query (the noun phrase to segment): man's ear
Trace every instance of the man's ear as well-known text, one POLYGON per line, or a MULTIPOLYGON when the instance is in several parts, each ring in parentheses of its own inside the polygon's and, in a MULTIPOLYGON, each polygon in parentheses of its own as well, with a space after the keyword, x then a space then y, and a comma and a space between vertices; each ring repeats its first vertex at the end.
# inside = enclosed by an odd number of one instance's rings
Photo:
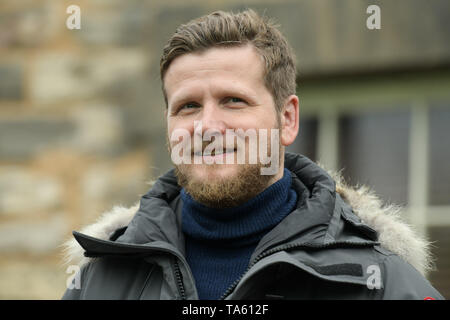
POLYGON ((281 123, 281 142, 283 146, 288 146, 294 142, 298 134, 299 126, 299 98, 295 95, 290 95, 285 101, 285 103, 280 115, 281 123))

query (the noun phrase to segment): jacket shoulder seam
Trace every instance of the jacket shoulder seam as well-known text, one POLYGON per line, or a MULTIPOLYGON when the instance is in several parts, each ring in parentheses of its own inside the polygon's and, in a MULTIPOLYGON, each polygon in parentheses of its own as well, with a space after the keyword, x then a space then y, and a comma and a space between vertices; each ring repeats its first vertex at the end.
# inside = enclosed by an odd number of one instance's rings
POLYGON ((378 244, 373 247, 375 251, 376 251, 380 254, 386 257, 386 258, 390 256, 396 255, 398 256, 397 254, 383 247, 382 245, 378 244))

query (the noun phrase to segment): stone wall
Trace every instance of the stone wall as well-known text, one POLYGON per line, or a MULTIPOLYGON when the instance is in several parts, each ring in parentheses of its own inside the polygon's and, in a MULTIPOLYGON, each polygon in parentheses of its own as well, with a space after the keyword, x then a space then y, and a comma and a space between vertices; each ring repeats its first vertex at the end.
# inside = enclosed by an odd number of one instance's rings
POLYGON ((0 290, 0 299, 59 299, 64 292, 67 278, 66 267, 62 263, 61 244, 70 237, 71 231, 93 221, 101 213, 116 204, 133 205, 148 188, 147 182, 152 179, 154 165, 152 136, 157 137, 151 122, 158 122, 161 129, 164 121, 152 110, 163 107, 148 92, 149 67, 153 57, 145 48, 145 44, 108 37, 120 30, 122 36, 133 35, 133 30, 128 30, 135 22, 132 16, 117 26, 115 18, 120 16, 119 2, 94 1, 17 1, 2 1, 0 8, 0 290), (66 8, 70 4, 79 4, 82 11, 82 30, 68 30, 65 24, 66 8), (98 30, 91 31, 89 25, 98 30))
POLYGON ((164 103, 160 92, 159 69, 159 55, 166 39, 180 23, 218 9, 237 10, 249 6, 276 18, 297 53, 301 76, 358 69, 389 68, 403 64, 437 64, 446 62, 450 56, 450 43, 445 40, 449 33, 449 1, 374 1, 382 6, 383 28, 380 32, 370 32, 365 28, 366 8, 372 1, 275 1, 186 1, 96 0, 2 0, 0 10, 0 299, 59 299, 64 292, 67 275, 61 261, 60 243, 70 237, 71 231, 91 222, 101 213, 116 204, 132 205, 148 190, 148 181, 171 167, 165 145, 164 103), (81 30, 66 29, 67 8, 71 3, 81 7, 81 30))

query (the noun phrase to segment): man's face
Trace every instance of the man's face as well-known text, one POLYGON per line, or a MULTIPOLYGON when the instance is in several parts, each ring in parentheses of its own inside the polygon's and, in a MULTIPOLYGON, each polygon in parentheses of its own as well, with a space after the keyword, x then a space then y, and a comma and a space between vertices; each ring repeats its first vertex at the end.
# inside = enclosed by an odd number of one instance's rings
MULTIPOLYGON (((226 161, 227 154, 237 153, 237 142, 227 149, 226 140, 227 130, 247 129, 255 129, 257 133, 266 128, 268 133, 267 146, 269 152, 275 151, 278 155, 282 147, 278 142, 276 150, 271 150, 270 129, 279 127, 279 120, 272 95, 264 84, 264 66, 262 58, 251 45, 237 47, 219 48, 212 48, 200 53, 185 54, 175 59, 171 64, 163 80, 165 86, 168 104, 167 116, 168 140, 176 130, 186 130, 194 142, 195 136, 207 132, 215 132, 223 138, 224 153, 210 156, 209 160, 218 161, 221 157, 223 164, 206 164, 204 160, 199 164, 194 163, 195 157, 203 157, 189 150, 191 164, 178 164, 176 168, 179 184, 198 201, 210 206, 230 206, 237 205, 253 197, 282 176, 282 165, 277 166, 276 172, 272 175, 261 175, 259 156, 256 164, 249 164, 249 153, 258 151, 249 147, 248 139, 243 139, 245 146, 245 164, 237 163, 236 159, 231 163, 226 161), (201 131, 194 127, 194 122, 201 121, 201 131)), ((179 141, 169 141, 170 152, 179 141)), ((212 142, 203 140, 201 151, 212 142)))

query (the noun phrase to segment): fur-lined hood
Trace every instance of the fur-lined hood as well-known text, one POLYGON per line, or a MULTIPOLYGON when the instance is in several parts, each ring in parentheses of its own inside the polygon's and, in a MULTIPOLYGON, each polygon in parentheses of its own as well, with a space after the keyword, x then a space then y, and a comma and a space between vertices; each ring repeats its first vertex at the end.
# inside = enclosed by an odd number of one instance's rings
MULTIPOLYGON (((347 185, 339 174, 327 172, 334 180, 336 184, 336 192, 352 207, 355 214, 360 218, 362 222, 378 232, 379 237, 378 240, 381 246, 395 253, 416 268, 419 272, 425 276, 432 268, 433 264, 429 250, 431 245, 402 220, 401 216, 402 208, 394 205, 383 205, 382 201, 371 190, 365 186, 355 187, 351 187, 347 185)), ((81 229, 81 233, 100 239, 106 240, 110 238, 117 229, 127 226, 135 215, 139 208, 137 204, 129 208, 118 206, 100 216, 98 220, 93 224, 81 229)), ((84 257, 84 250, 74 238, 63 244, 66 264, 77 264, 82 265, 88 262, 89 258, 84 257)))

